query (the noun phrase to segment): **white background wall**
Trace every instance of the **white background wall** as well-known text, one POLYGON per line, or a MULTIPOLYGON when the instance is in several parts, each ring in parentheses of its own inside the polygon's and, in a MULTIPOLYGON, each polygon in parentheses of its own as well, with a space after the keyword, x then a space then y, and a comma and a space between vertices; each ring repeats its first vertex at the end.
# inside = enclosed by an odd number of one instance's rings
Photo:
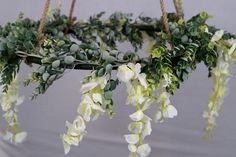
MULTIPOLYGON (((232 78, 230 82, 230 92, 226 99, 219 117, 217 120, 218 127, 214 130, 214 137, 212 141, 205 141, 201 140, 204 124, 202 113, 206 107, 212 84, 211 79, 207 78, 207 70, 201 63, 198 68, 190 77, 172 99, 175 106, 177 106, 179 113, 178 117, 163 124, 153 124, 153 134, 146 139, 151 143, 152 149, 151 157, 235 157, 236 151, 236 125, 235 121, 236 117, 236 100, 235 96, 236 88, 236 79, 232 78)), ((37 100, 33 101, 26 100, 24 104, 20 107, 20 121, 23 129, 29 132, 28 140, 23 144, 17 147, 6 142, 0 141, 0 157, 64 157, 63 150, 59 134, 65 132, 65 120, 72 121, 76 115, 76 110, 80 100, 80 81, 89 71, 68 71, 66 75, 49 89, 45 95, 39 96, 37 100)), ((74 157, 128 157, 127 145, 122 135, 128 133, 127 126, 129 122, 128 115, 134 111, 132 107, 124 105, 126 93, 124 86, 120 86, 114 93, 115 107, 116 116, 110 121, 106 115, 94 123, 90 124, 88 130, 89 133, 81 144, 79 148, 73 147, 71 153, 67 156, 74 157)), ((108 15, 116 11, 139 14, 154 17, 160 17, 159 0, 79 0, 76 6, 75 14, 79 19, 83 19, 101 11, 106 11, 108 15)), ((224 1, 220 0, 185 0, 184 5, 186 19, 204 10, 215 17, 208 22, 210 24, 229 31, 236 34, 236 24, 235 20, 236 0, 230 0, 224 1)), ((41 15, 43 9, 44 1, 40 0, 0 0, 0 24, 3 25, 9 21, 14 21, 20 11, 23 11, 27 17, 38 19, 41 15)), ((35 87, 31 87, 21 88, 21 94, 29 96, 35 87)), ((22 79, 27 77, 27 72, 32 71, 24 65, 20 72, 20 76, 22 79)), ((63 13, 67 13, 70 5, 71 0, 63 0, 63 13)), ((167 3, 168 11, 173 11, 173 5, 170 0, 167 3)), ((127 45, 122 50, 130 49, 127 45)), ((52 1, 56 5, 56 0, 52 1)))

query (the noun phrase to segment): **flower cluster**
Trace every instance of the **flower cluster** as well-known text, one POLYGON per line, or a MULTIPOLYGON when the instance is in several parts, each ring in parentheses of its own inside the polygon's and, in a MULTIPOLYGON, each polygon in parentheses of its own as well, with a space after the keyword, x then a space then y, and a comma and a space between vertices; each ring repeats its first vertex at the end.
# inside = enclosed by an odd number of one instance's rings
POLYGON ((205 132, 204 137, 209 137, 211 134, 212 129, 215 127, 216 123, 215 121, 216 117, 218 117, 221 105, 225 96, 227 92, 227 87, 230 74, 229 73, 229 65, 231 60, 233 60, 232 56, 234 51, 235 51, 236 46, 236 42, 234 40, 230 40, 228 41, 230 46, 230 48, 223 49, 221 43, 222 36, 224 35, 224 31, 222 30, 218 30, 220 31, 216 31, 211 40, 211 44, 213 44, 217 46, 217 51, 219 56, 218 59, 217 66, 212 70, 214 84, 210 98, 208 104, 208 110, 203 113, 203 117, 204 117, 206 121, 205 132))
POLYGON ((25 132, 21 132, 19 127, 18 118, 18 106, 23 103, 24 97, 18 95, 18 87, 19 83, 16 77, 11 83, 8 88, 7 92, 3 92, 2 94, 2 87, 0 87, 1 89, 0 94, 1 92, 0 98, 1 96, 1 102, 0 100, 2 110, 4 113, 3 118, 4 116, 7 125, 7 129, 3 135, 3 138, 6 140, 16 144, 21 143, 24 141, 27 135, 27 133, 25 132))
POLYGON ((78 146, 79 142, 83 139, 83 136, 87 133, 86 130, 86 123, 92 121, 96 120, 99 116, 105 112, 104 106, 105 102, 104 90, 105 86, 106 88, 107 80, 105 76, 100 77, 96 77, 92 73, 92 76, 86 77, 86 78, 83 82, 81 89, 82 95, 82 100, 79 106, 77 111, 79 115, 77 117, 73 122, 72 124, 66 121, 67 133, 62 135, 62 137, 64 148, 65 154, 68 154, 70 150, 71 145, 73 145, 78 146))
POLYGON ((129 105, 132 105, 136 107, 136 112, 130 115, 130 119, 134 122, 129 123, 128 129, 131 133, 132 134, 125 135, 125 139, 129 145, 128 144, 128 148, 130 152, 130 157, 144 157, 148 156, 151 151, 151 147, 147 144, 143 144, 143 141, 146 136, 150 135, 152 131, 151 126, 151 118, 144 114, 144 111, 148 109, 152 100, 149 97, 149 92, 147 92, 148 84, 146 80, 146 74, 142 73, 141 72, 141 66, 138 62, 137 64, 130 63, 126 65, 121 65, 118 69, 117 76, 119 80, 126 83, 127 87, 128 95, 127 102, 125 102, 129 105))
POLYGON ((150 118, 142 112, 146 109, 146 103, 145 105, 144 103, 143 108, 139 109, 139 107, 142 105, 137 105, 137 111, 134 113, 130 115, 130 119, 134 122, 129 123, 128 129, 131 133, 132 134, 125 135, 125 139, 129 145, 128 144, 128 148, 130 152, 130 157, 144 157, 148 156, 151 151, 150 145, 146 143, 144 144, 143 145, 143 141, 146 136, 150 135, 152 131, 151 124, 151 118, 150 118))

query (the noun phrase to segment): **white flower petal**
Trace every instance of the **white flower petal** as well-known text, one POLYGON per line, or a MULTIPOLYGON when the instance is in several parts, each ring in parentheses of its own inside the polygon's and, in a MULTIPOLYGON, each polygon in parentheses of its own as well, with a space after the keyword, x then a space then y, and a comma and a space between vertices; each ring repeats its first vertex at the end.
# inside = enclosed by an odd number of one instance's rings
POLYGON ((233 51, 234 52, 236 48, 236 41, 231 47, 228 52, 229 55, 232 55, 233 51))
POLYGON ((3 102, 1 104, 2 110, 5 112, 11 108, 11 105, 8 103, 4 102, 4 99, 3 102))
POLYGON ((70 149, 70 145, 65 141, 64 140, 63 138, 63 144, 65 156, 66 155, 69 153, 70 149))
POLYGON ((92 121, 94 121, 98 119, 101 113, 99 113, 99 112, 94 110, 92 116, 92 121))
POLYGON ((85 93, 95 88, 98 84, 97 82, 88 82, 90 83, 83 84, 81 88, 81 92, 84 93, 85 93))
POLYGON ((172 82, 170 76, 166 74, 162 75, 164 76, 164 80, 163 87, 164 88, 168 87, 172 82))
POLYGON ((13 142, 13 137, 14 137, 13 133, 12 133, 8 131, 3 135, 3 139, 10 142, 13 142))
POLYGON ((79 141, 78 137, 70 135, 71 134, 64 134, 63 136, 63 140, 70 145, 73 145, 78 146, 79 142, 79 141))
POLYGON ((140 145, 137 150, 137 152, 140 156, 141 157, 146 157, 150 154, 151 150, 150 146, 147 144, 142 144, 144 145, 140 145))
POLYGON ((142 104, 145 100, 144 94, 143 92, 144 90, 142 86, 140 85, 133 85, 130 89, 129 94, 127 99, 126 104, 130 104, 136 106, 138 104, 142 104))
POLYGON ((150 106, 153 101, 152 100, 148 98, 149 99, 146 99, 143 105, 141 110, 144 111, 150 108, 150 106))
POLYGON ((141 85, 146 89, 148 85, 147 86, 146 75, 147 74, 143 73, 138 75, 138 79, 141 85))
POLYGON ((135 152, 137 151, 137 147, 135 146, 136 145, 130 144, 128 146, 129 151, 134 153, 135 152))
POLYGON ((167 105, 163 112, 163 117, 166 118, 175 118, 173 117, 177 116, 178 113, 176 108, 172 105, 167 105))
POLYGON ((139 136, 136 134, 128 134, 130 135, 126 135, 124 136, 126 141, 128 142, 126 143, 132 144, 136 144, 139 140, 139 136))
POLYGON ((84 120, 81 116, 78 116, 74 121, 73 123, 75 130, 79 131, 83 131, 87 128, 86 127, 84 120))
POLYGON ((94 111, 95 110, 102 112, 106 112, 105 111, 101 106, 96 104, 92 104, 91 107, 94 111))
POLYGON ((129 124, 128 129, 131 133, 138 134, 140 134, 143 128, 143 123, 141 122, 133 122, 129 124))
POLYGON ((162 112, 158 110, 155 115, 155 122, 157 123, 161 123, 163 121, 162 112))
POLYGON ((132 63, 128 63, 128 67, 134 72, 134 77, 133 75, 134 79, 138 78, 139 75, 141 71, 141 67, 140 63, 135 64, 135 65, 132 63))
POLYGON ((100 93, 96 93, 92 95, 93 99, 94 102, 97 103, 103 104, 102 103, 102 95, 100 93))
POLYGON ((134 113, 129 116, 133 121, 139 121, 143 119, 144 115, 143 111, 139 110, 138 111, 134 113))
POLYGON ((20 97, 18 97, 17 101, 16 99, 16 104, 14 105, 18 106, 23 103, 24 99, 24 96, 20 97))
POLYGON ((143 139, 144 138, 149 135, 151 135, 152 130, 151 126, 151 122, 149 121, 147 121, 144 126, 144 128, 142 134, 143 139))
POLYGON ((16 144, 21 143, 24 141, 25 141, 26 137, 27 137, 27 133, 25 132, 19 132, 21 133, 17 133, 15 136, 15 142, 16 144))
POLYGON ((134 73, 129 67, 128 69, 127 65, 122 65, 118 67, 117 76, 120 82, 121 81, 126 83, 130 81, 132 81, 130 80, 134 77, 134 73))
POLYGON ((104 89, 107 83, 107 80, 105 76, 101 77, 99 77, 95 79, 96 83, 97 81, 98 83, 99 84, 101 89, 104 89))
POLYGON ((216 31, 211 40, 211 42, 215 42, 220 40, 224 34, 224 30, 218 30, 220 31, 216 31))
POLYGON ((142 121, 146 123, 152 121, 152 119, 146 115, 145 114, 142 120, 142 121))
POLYGON ((88 122, 89 120, 90 122, 90 118, 92 111, 91 106, 87 104, 83 103, 81 103, 78 109, 78 112, 81 116, 82 114, 83 119, 88 122))

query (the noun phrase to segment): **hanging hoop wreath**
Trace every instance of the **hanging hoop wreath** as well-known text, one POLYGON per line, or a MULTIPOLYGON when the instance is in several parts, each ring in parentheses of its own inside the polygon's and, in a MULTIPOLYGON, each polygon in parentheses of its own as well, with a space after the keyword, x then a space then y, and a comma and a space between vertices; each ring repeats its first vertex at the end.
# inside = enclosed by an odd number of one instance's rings
POLYGON ((24 81, 25 87, 31 83, 39 83, 33 94, 32 99, 45 92, 54 82, 62 77, 66 69, 81 70, 92 70, 91 74, 85 77, 81 83, 82 100, 78 108, 78 115, 72 123, 66 121, 67 132, 61 135, 65 150, 65 154, 69 153, 71 145, 78 145, 86 134, 86 124, 91 121, 106 113, 111 117, 114 115, 112 93, 120 83, 126 83, 128 94, 126 103, 137 110, 129 117, 132 121, 128 128, 130 134, 125 135, 131 157, 147 157, 152 149, 143 139, 152 133, 151 124, 152 119, 159 124, 167 119, 177 116, 177 109, 171 104, 170 95, 174 93, 195 69, 197 64, 203 62, 209 70, 209 75, 214 81, 213 89, 208 103, 208 107, 202 116, 206 119, 206 124, 204 137, 209 137, 213 128, 226 92, 229 75, 229 64, 236 61, 236 36, 209 25, 205 22, 211 17, 204 11, 186 21, 184 17, 181 0, 172 0, 177 13, 166 13, 164 1, 160 0, 162 15, 161 19, 140 16, 133 21, 132 14, 114 13, 107 19, 103 19, 103 12, 91 17, 86 21, 77 20, 72 16, 76 1, 72 1, 69 16, 61 15, 59 9, 49 12, 50 0, 46 0, 44 11, 40 21, 36 21, 23 17, 21 13, 17 21, 0 27, 0 64, 2 93, 1 98, 1 106, 4 113, 4 117, 8 125, 6 130, 3 134, 4 138, 14 143, 21 143, 28 133, 22 132, 18 124, 17 108, 23 101, 23 97, 18 96, 17 89, 19 84, 16 77, 22 62, 28 65, 36 64, 40 65, 30 73, 29 79, 24 81), (122 53, 117 47, 117 42, 130 42, 134 49, 122 53), (148 47, 147 52, 149 56, 141 59, 138 52, 142 47, 144 40, 148 40, 148 47), (158 107, 153 119, 144 113, 155 105, 158 107), (117 76, 114 80, 111 76, 112 70, 117 70, 117 76))

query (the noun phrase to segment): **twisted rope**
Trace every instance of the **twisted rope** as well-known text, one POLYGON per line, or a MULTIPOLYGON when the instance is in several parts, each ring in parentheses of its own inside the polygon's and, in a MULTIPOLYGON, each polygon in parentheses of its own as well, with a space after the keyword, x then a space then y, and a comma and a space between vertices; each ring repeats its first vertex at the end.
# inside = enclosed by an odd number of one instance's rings
POLYGON ((71 6, 69 14, 69 23, 72 24, 73 22, 73 14, 75 6, 76 0, 73 0, 71 6))
POLYGON ((71 5, 69 13, 68 22, 68 26, 65 30, 66 35, 67 34, 71 25, 73 25, 74 19, 73 18, 73 14, 75 6, 76 0, 73 0, 71 4, 71 5))
POLYGON ((178 21, 181 15, 180 9, 179 6, 179 2, 178 4, 177 0, 173 0, 174 5, 176 12, 176 20, 178 21))
POLYGON ((164 2, 165 1, 161 0, 160 1, 161 10, 163 19, 163 24, 165 28, 165 30, 170 36, 171 32, 170 34, 170 28, 169 27, 167 15, 164 2))
POLYGON ((39 45, 40 45, 44 37, 44 33, 43 35, 45 25, 48 12, 50 8, 50 4, 51 0, 46 0, 46 1, 44 9, 42 16, 40 20, 40 24, 38 30, 38 39, 39 45))

